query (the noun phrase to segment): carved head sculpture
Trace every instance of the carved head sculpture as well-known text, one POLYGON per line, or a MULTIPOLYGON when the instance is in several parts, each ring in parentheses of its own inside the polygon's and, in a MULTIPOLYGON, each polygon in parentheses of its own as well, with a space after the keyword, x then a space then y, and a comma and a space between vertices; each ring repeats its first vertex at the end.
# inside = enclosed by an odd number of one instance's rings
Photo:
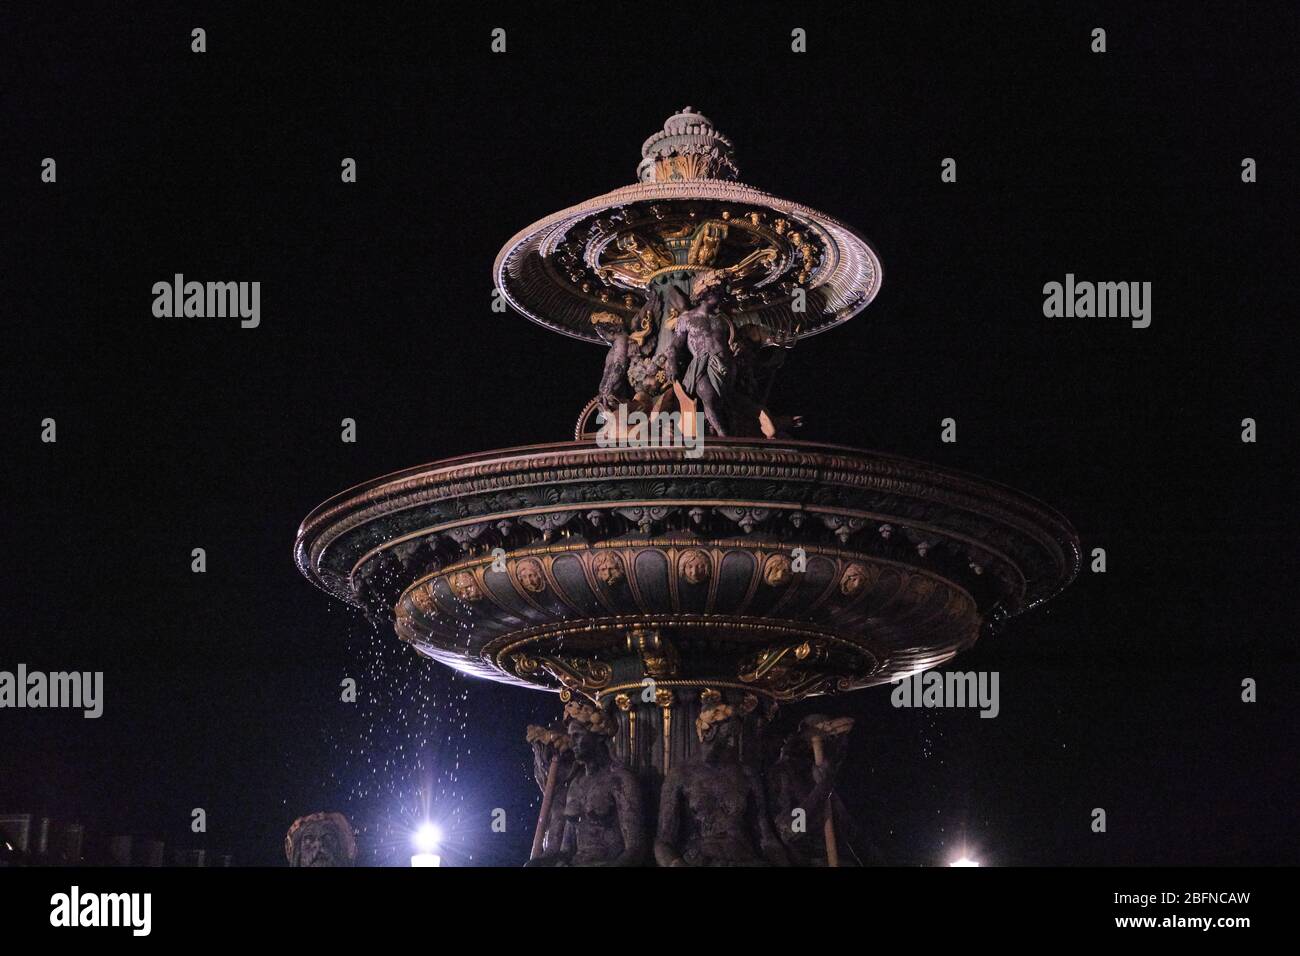
POLYGON ((285 837, 285 853, 290 867, 348 867, 355 863, 357 849, 354 833, 346 817, 336 812, 317 812, 299 818, 293 822, 285 837))
POLYGON ((787 583, 793 578, 793 567, 790 558, 783 554, 775 554, 768 557, 764 565, 764 582, 770 586, 777 587, 787 583))
POLYGON ((609 741, 617 731, 617 723, 601 708, 577 701, 571 701, 565 705, 565 715, 570 745, 576 758, 584 764, 609 757, 609 741))
POLYGON ((741 728, 740 716, 733 706, 721 703, 704 705, 695 721, 696 734, 701 744, 701 753, 705 760, 728 759, 738 751, 741 728))
POLYGON ((516 574, 521 585, 530 593, 539 593, 545 590, 546 582, 541 564, 535 559, 529 559, 521 560, 516 567, 516 574))
POLYGON ((853 597, 860 593, 867 585, 867 568, 862 564, 855 562, 848 565, 843 572, 840 584, 840 592, 847 597, 853 597))
POLYGON ((691 302, 701 302, 707 299, 714 302, 720 301, 725 292, 726 282, 726 275, 722 270, 712 269, 700 273, 692 282, 690 296, 691 302))
POLYGON ((619 315, 606 311, 592 312, 590 320, 596 333, 606 342, 612 342, 618 335, 627 331, 626 321, 619 315))
POLYGON ((616 554, 607 550, 598 552, 593 560, 592 567, 597 579, 607 587, 613 588, 621 584, 624 579, 625 575, 622 559, 616 554))
POLYGON ((423 614, 436 614, 436 608, 431 587, 427 583, 412 589, 409 593, 410 602, 423 614))
POLYGON ((476 602, 484 596, 475 578, 470 572, 461 571, 452 575, 449 581, 450 586, 453 592, 459 599, 469 602, 476 602))
POLYGON ((680 570, 683 577, 689 584, 699 584, 708 579, 710 572, 710 564, 707 556, 701 551, 692 549, 688 551, 681 557, 680 570))

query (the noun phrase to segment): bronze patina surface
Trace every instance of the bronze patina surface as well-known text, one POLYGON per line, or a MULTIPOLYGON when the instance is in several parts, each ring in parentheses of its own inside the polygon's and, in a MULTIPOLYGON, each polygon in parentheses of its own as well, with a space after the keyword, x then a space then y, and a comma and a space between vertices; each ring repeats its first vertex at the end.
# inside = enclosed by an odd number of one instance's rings
POLYGON ((1079 554, 1070 526, 1053 510, 1004 486, 903 458, 810 443, 713 439, 695 461, 664 448, 607 448, 575 442, 486 453, 408 470, 367 484, 328 502, 304 521, 296 555, 303 572, 336 596, 393 620, 400 635, 429 656, 469 673, 532 686, 595 691, 615 679, 633 627, 653 628, 668 637, 696 676, 754 683, 784 697, 877 684, 940 663, 977 639, 982 621, 1019 613, 1047 599, 1071 580, 1079 554), (812 648, 801 660, 783 651, 806 643, 812 648))
POLYGON ((830 790, 852 721, 810 718, 774 750, 768 726, 782 703, 890 682, 948 661, 998 622, 1047 601, 1079 570, 1079 541, 1066 520, 1047 506, 997 483, 894 455, 796 440, 803 418, 770 407, 778 372, 796 343, 858 315, 878 295, 880 258, 859 233, 828 215, 742 184, 731 141, 688 106, 644 144, 636 183, 545 217, 506 242, 493 272, 500 300, 547 328, 605 346, 604 360, 569 441, 484 452, 413 468, 365 483, 322 504, 301 524, 295 552, 300 571, 326 591, 386 622, 419 653, 470 675, 560 694, 567 720, 528 731, 543 802, 532 851, 536 865, 633 865, 651 857, 660 865, 838 865, 852 857, 858 831, 830 790), (806 811, 821 836, 791 825, 792 810, 806 811))

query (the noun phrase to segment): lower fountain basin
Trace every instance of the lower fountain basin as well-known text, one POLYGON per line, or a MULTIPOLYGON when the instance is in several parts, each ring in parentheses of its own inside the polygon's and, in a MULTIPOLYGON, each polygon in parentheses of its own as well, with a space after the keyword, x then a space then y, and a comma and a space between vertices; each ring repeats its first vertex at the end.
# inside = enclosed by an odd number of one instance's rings
POLYGON ((1065 519, 1044 504, 998 484, 896 456, 803 442, 711 438, 698 458, 686 458, 680 448, 619 448, 576 442, 493 451, 417 467, 366 483, 325 502, 301 524, 294 553, 301 572, 331 594, 393 622, 397 633, 422 653, 467 673, 522 685, 599 697, 652 676, 750 688, 772 699, 786 700, 887 682, 947 660, 977 640, 984 626, 1046 601, 1070 581, 1079 568, 1079 541, 1065 519))

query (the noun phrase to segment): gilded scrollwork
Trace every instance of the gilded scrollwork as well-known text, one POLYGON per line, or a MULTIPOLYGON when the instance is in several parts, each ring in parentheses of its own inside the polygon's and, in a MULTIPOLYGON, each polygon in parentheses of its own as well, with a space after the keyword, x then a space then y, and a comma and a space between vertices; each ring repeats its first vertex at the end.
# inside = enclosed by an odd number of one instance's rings
POLYGON ((513 656, 515 673, 520 677, 531 678, 545 674, 557 681, 564 687, 571 690, 577 690, 589 695, 609 684, 613 671, 610 663, 585 657, 531 655, 524 652, 513 656))

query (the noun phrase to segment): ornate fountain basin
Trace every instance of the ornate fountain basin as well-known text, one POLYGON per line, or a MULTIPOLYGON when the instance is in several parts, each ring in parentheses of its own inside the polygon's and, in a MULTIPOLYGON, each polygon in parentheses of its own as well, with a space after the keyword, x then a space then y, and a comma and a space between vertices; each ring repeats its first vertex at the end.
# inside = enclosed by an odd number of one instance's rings
POLYGON ((366 483, 325 502, 302 523, 295 548, 299 569, 324 590, 394 622, 397 633, 423 654, 468 673, 539 689, 570 689, 596 698, 654 675, 753 689, 777 700, 880 684, 943 662, 976 641, 984 624, 1031 608, 1066 586, 1080 559, 1076 535, 1059 513, 996 483, 894 456, 803 442, 712 439, 694 460, 671 448, 607 448, 576 442, 493 451, 417 467, 366 483))

